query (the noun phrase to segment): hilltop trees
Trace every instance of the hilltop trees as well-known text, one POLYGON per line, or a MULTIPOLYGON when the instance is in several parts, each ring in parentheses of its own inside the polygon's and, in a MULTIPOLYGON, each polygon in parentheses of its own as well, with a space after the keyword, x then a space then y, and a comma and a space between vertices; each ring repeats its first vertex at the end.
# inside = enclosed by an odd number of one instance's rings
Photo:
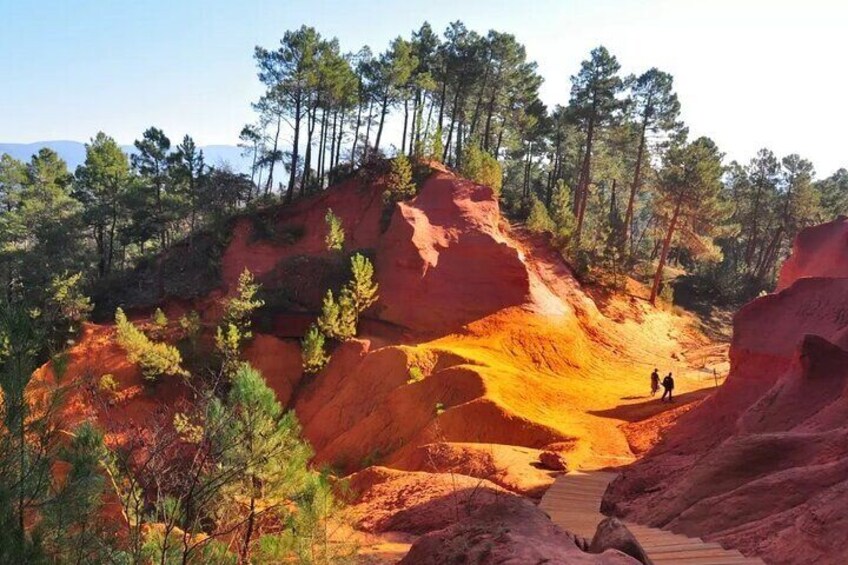
POLYGON ((582 159, 574 197, 573 208, 577 218, 576 237, 579 241, 584 221, 591 179, 592 153, 597 131, 609 123, 621 108, 621 104, 617 97, 623 87, 623 83, 618 74, 620 66, 616 58, 602 46, 593 50, 589 59, 582 62, 580 72, 572 78, 571 103, 576 118, 585 132, 585 139, 582 159))
POLYGON ((655 68, 652 68, 636 78, 631 90, 631 95, 633 114, 640 131, 638 149, 624 222, 624 228, 631 255, 633 251, 633 220, 636 197, 643 180, 643 167, 650 154, 645 150, 649 134, 669 133, 679 125, 677 121, 680 110, 680 105, 676 95, 672 90, 673 79, 671 75, 655 68))
POLYGON ((116 238, 119 221, 123 214, 122 208, 129 184, 129 162, 127 157, 113 139, 100 132, 86 147, 86 162, 77 169, 75 176, 75 194, 84 206, 84 219, 91 229, 97 252, 97 269, 100 277, 104 277, 112 271, 115 254, 116 238))
POLYGON ((664 235, 649 300, 654 303, 659 292, 665 264, 671 244, 675 236, 680 232, 689 246, 706 246, 702 238, 710 235, 720 211, 719 195, 721 189, 722 157, 712 140, 702 137, 692 142, 678 145, 669 150, 663 168, 660 172, 657 190, 659 212, 665 224, 664 235))
POLYGON ((164 248, 167 242, 167 227, 166 203, 168 196, 165 191, 168 184, 169 163, 172 159, 170 155, 171 142, 161 129, 152 127, 144 131, 141 139, 133 142, 138 152, 131 157, 133 166, 143 181, 154 193, 154 212, 151 219, 152 228, 154 232, 158 233, 160 248, 164 248))

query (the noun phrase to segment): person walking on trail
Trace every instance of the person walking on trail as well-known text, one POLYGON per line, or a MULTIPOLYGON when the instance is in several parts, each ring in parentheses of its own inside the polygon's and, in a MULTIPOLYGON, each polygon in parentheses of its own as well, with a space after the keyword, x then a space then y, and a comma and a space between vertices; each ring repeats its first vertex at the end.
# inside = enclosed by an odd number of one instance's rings
POLYGON ((671 372, 663 379, 662 384, 664 391, 661 400, 665 401, 667 395, 669 402, 673 402, 673 398, 672 398, 674 386, 674 380, 671 372))
POLYGON ((651 374, 651 397, 655 396, 659 389, 660 385, 660 379, 657 367, 655 368, 651 374))

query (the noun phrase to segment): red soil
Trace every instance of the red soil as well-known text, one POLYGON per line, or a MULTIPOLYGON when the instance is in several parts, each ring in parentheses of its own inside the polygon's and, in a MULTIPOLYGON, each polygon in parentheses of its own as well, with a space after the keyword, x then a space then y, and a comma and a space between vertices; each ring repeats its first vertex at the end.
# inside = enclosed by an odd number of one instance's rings
MULTIPOLYGON (((300 305, 292 311, 274 310, 269 334, 257 334, 245 351, 245 358, 261 370, 283 404, 295 409, 316 455, 315 462, 354 472, 379 462, 404 471, 368 470, 353 477, 363 496, 356 508, 363 516, 362 528, 420 533, 457 524, 451 536, 466 536, 466 526, 445 518, 457 485, 486 485, 480 500, 501 500, 515 492, 537 498, 556 475, 536 466, 540 450, 550 450, 566 460, 570 468, 592 469, 631 462, 660 437, 655 427, 670 425, 685 409, 673 409, 647 396, 651 368, 675 371, 682 405, 702 398, 712 385, 712 375, 695 356, 708 342, 681 317, 654 309, 635 296, 605 298, 605 311, 616 311, 615 320, 604 315, 580 286, 567 265, 545 239, 512 229, 501 221, 493 191, 439 169, 424 185, 416 198, 396 206, 386 232, 381 235, 382 188, 350 181, 294 205, 261 211, 261 219, 240 218, 222 260, 223 287, 201 302, 204 322, 213 327, 220 312, 219 298, 233 290, 240 272, 250 268, 273 300, 284 288, 300 305), (360 338, 336 347, 329 365, 318 376, 302 376, 297 338, 311 319, 325 290, 311 278, 340 257, 325 250, 325 213, 330 207, 342 220, 347 236, 346 250, 366 250, 374 257, 381 298, 360 324, 360 338), (263 222, 266 239, 259 237, 257 222, 263 222), (300 238, 276 237, 302 231, 300 238), (413 502, 415 512, 402 511, 413 502)), ((111 328, 90 326, 71 355, 69 378, 87 387, 103 373, 114 373, 121 386, 115 401, 94 402, 103 395, 87 390, 69 409, 77 418, 94 417, 106 427, 111 442, 120 441, 120 429, 149 426, 151 421, 168 421, 186 400, 186 392, 178 382, 146 387, 113 340, 111 328)), ((539 530, 539 546, 552 560, 581 559, 570 547, 553 551, 563 536, 548 523, 539 530)), ((530 535, 519 529, 509 554, 520 560, 531 555, 512 547, 530 535)), ((164 305, 167 312, 180 313, 179 305, 164 305)), ((543 517, 536 515, 528 523, 539 525, 543 517)))
POLYGON ((607 493, 604 506, 626 517, 738 547, 744 552, 762 555, 769 563, 843 563, 848 561, 848 517, 843 510, 848 490, 848 350, 848 277, 845 232, 839 221, 802 232, 780 281, 788 286, 776 294, 757 299, 740 310, 734 321, 730 376, 721 391, 681 418, 663 443, 626 471, 607 493), (816 259, 814 244, 820 244, 827 260, 816 259))

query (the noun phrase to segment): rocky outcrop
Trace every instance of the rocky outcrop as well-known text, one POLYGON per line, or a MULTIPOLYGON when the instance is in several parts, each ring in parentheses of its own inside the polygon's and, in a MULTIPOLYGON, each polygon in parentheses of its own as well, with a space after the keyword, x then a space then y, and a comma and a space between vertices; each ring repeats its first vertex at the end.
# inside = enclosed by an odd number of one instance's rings
POLYGON ((788 287, 798 279, 808 277, 816 277, 837 278, 848 277, 848 219, 841 217, 836 220, 803 230, 795 240, 791 256, 786 260, 781 269, 777 289, 782 290, 788 287))
POLYGON ((419 538, 412 546, 409 552, 400 563, 407 565, 442 565, 448 563, 471 563, 483 565, 505 564, 516 565, 544 563, 550 565, 595 564, 637 564, 639 561, 615 549, 610 549, 598 554, 587 553, 579 548, 572 535, 553 524, 543 512, 526 500, 512 496, 503 499, 443 529, 434 531, 419 538))
POLYGON ((377 253, 378 279, 382 288, 380 318, 422 332, 444 333, 507 307, 524 305, 530 301, 530 273, 520 257, 518 249, 506 239, 500 228, 500 217, 497 199, 490 188, 440 172, 425 182, 419 194, 409 202, 399 204, 393 216, 388 230, 381 239, 377 253))
POLYGON ((848 542, 842 533, 848 529, 848 517, 843 510, 848 497, 848 315, 848 258, 844 256, 845 220, 803 231, 781 276, 782 290, 746 305, 735 317, 731 357, 731 374, 722 390, 680 419, 663 443, 627 470, 611 486, 604 499, 603 508, 634 520, 723 543, 762 556, 770 563, 845 563, 848 559, 848 542), (817 257, 817 244, 824 258, 817 257))
POLYGON ((592 553, 603 553, 609 550, 616 550, 632 557, 644 565, 654 565, 637 539, 621 521, 614 517, 603 519, 599 524, 587 550, 592 553))

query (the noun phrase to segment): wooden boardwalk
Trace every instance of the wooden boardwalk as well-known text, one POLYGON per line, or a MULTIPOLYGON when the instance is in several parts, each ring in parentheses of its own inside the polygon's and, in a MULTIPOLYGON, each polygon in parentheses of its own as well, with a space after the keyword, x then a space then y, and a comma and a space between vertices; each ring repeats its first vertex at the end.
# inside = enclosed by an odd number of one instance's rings
MULTIPOLYGON (((558 478, 542 499, 540 507, 549 514, 556 524, 578 535, 591 539, 598 523, 605 517, 600 513, 600 503, 608 484, 616 477, 616 473, 592 472, 572 472, 558 478)), ((735 550, 727 550, 717 543, 709 543, 697 538, 691 538, 663 530, 625 522, 628 528, 638 540, 647 554, 656 565, 672 564, 687 565, 745 565, 764 564, 759 558, 747 558, 735 550)))

